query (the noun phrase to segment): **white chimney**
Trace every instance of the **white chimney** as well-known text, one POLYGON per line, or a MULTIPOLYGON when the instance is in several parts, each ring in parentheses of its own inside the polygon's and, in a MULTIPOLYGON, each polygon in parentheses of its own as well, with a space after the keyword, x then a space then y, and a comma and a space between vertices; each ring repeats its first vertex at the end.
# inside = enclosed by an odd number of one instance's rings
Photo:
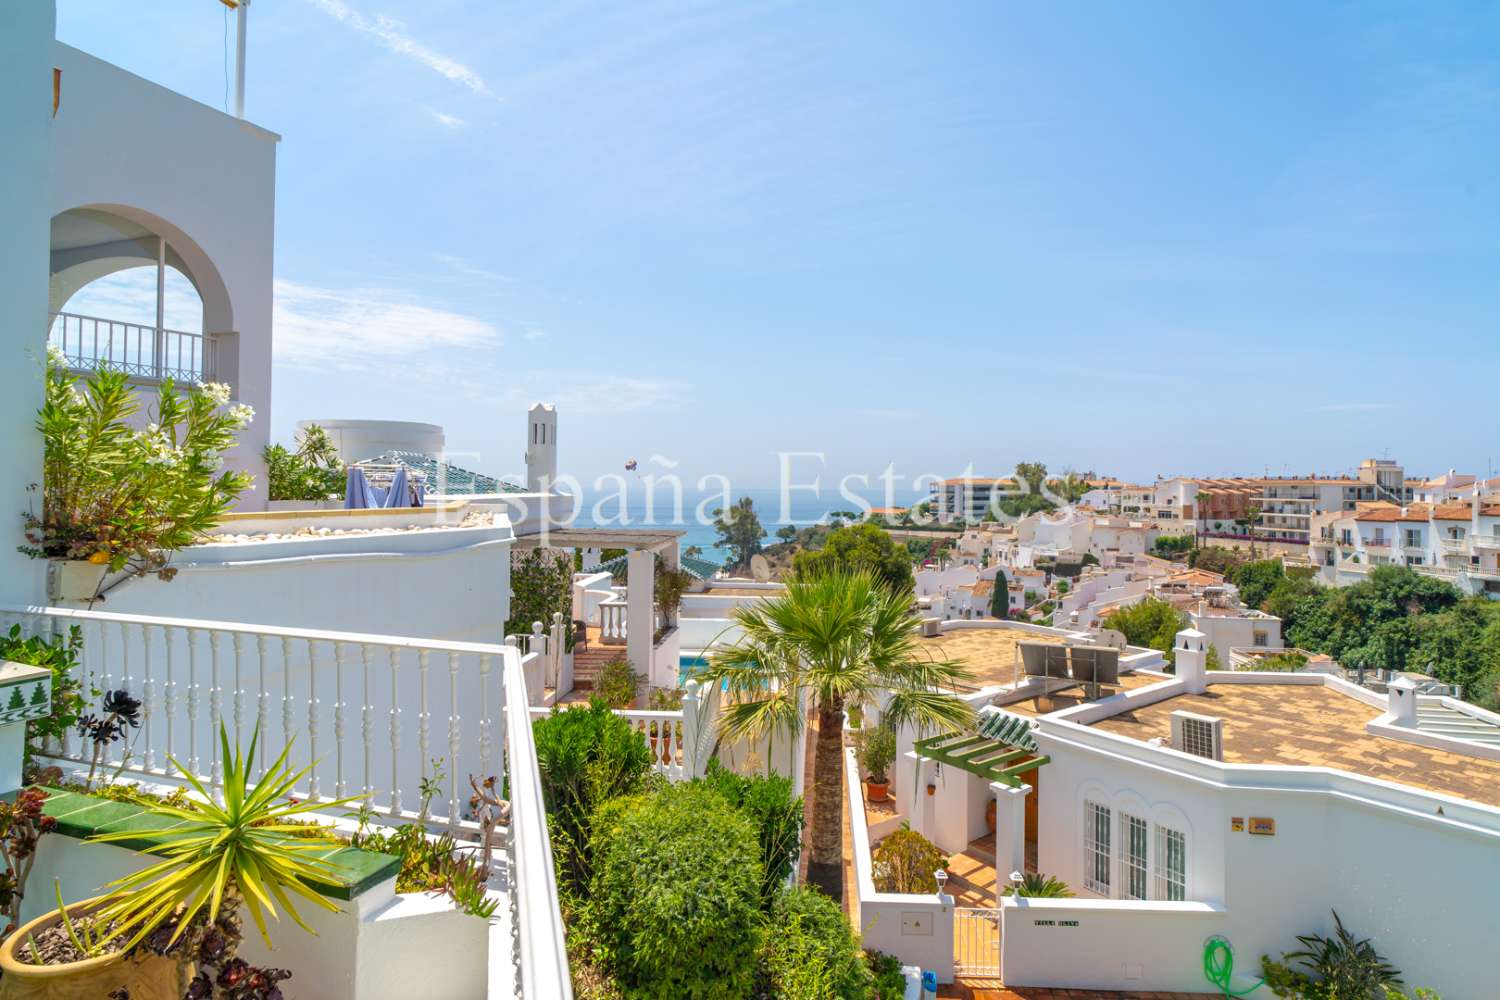
POLYGON ((524 456, 527 469, 527 488, 530 493, 549 492, 554 488, 557 478, 557 412, 554 404, 533 404, 528 413, 527 449, 524 456))
POLYGON ((1398 676, 1388 683, 1388 710, 1394 725, 1410 728, 1417 728, 1416 685, 1409 677, 1398 676))
POLYGON ((1175 639, 1175 667, 1177 677, 1184 681, 1187 692, 1191 694, 1204 694, 1207 688, 1206 669, 1208 640, 1205 634, 1192 627, 1177 632, 1175 639))

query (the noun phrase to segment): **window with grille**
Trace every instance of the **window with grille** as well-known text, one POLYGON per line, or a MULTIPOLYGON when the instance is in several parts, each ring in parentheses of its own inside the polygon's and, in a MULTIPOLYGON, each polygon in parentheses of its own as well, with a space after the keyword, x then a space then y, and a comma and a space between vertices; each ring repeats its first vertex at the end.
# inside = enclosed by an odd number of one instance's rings
POLYGON ((1120 886, 1122 898, 1143 900, 1148 898, 1148 825, 1145 819, 1121 813, 1121 829, 1122 853, 1120 859, 1120 886))
POLYGON ((1154 898, 1167 901, 1184 901, 1186 896, 1186 854, 1185 833, 1158 824, 1155 829, 1156 841, 1156 856, 1154 898))
POLYGON ((1084 853, 1085 859, 1084 885, 1087 889, 1106 896, 1110 895, 1111 873, 1111 812, 1109 808, 1091 801, 1085 801, 1084 853))

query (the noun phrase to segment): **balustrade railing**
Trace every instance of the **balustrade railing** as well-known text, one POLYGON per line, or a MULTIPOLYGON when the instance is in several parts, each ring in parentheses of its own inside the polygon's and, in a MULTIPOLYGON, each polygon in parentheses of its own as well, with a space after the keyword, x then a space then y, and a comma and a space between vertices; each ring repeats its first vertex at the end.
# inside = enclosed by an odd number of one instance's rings
POLYGON ((626 600, 613 598, 599 604, 600 628, 600 642, 607 645, 623 645, 627 643, 628 624, 628 604, 626 600))
POLYGON ((181 382, 213 381, 216 373, 216 342, 212 335, 174 330, 65 312, 52 313, 49 344, 61 350, 71 368, 82 370, 110 370, 150 379, 171 379, 181 382))
MULTIPOLYGON (((142 701, 141 727, 107 749, 100 768, 146 776, 180 777, 185 770, 212 787, 222 783, 223 769, 218 733, 222 723, 233 742, 247 749, 252 733, 260 734, 255 764, 263 769, 289 743, 293 765, 311 767, 295 794, 313 801, 363 794, 377 813, 398 818, 426 812, 428 820, 454 828, 475 826, 467 812, 467 776, 497 774, 497 743, 503 738, 504 668, 514 658, 518 678, 525 668, 518 653, 502 646, 49 608, 0 609, 0 625, 19 624, 24 634, 60 635, 77 626, 81 641, 78 672, 85 692, 125 689, 142 701)), ((47 752, 58 758, 87 766, 93 750, 71 732, 47 752)), ((100 711, 92 695, 89 711, 100 711)))

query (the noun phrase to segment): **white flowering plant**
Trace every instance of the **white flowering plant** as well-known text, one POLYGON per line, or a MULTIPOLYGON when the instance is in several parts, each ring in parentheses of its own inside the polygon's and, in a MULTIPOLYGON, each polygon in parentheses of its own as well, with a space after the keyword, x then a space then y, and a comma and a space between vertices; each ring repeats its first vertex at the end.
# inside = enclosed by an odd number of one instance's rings
POLYGON ((216 524, 252 481, 248 473, 222 470, 222 455, 254 416, 250 406, 229 406, 230 388, 212 382, 181 389, 170 380, 161 382, 149 424, 138 430, 141 401, 123 373, 100 371, 84 379, 68 369, 59 352, 49 351, 46 368, 46 392, 35 426, 44 438, 43 482, 30 487, 41 496, 41 510, 25 513, 27 542, 20 551, 35 558, 81 559, 121 570, 172 576, 167 564, 171 552, 194 543, 216 524))

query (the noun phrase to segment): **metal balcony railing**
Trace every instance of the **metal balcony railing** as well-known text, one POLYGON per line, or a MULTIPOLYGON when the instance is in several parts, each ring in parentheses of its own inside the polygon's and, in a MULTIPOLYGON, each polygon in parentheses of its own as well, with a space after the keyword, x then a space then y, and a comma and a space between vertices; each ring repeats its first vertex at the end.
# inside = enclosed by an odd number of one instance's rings
POLYGON ((140 378, 193 383, 216 380, 216 339, 210 334, 194 333, 65 312, 52 313, 48 342, 62 351, 70 368, 81 371, 116 371, 140 378))

